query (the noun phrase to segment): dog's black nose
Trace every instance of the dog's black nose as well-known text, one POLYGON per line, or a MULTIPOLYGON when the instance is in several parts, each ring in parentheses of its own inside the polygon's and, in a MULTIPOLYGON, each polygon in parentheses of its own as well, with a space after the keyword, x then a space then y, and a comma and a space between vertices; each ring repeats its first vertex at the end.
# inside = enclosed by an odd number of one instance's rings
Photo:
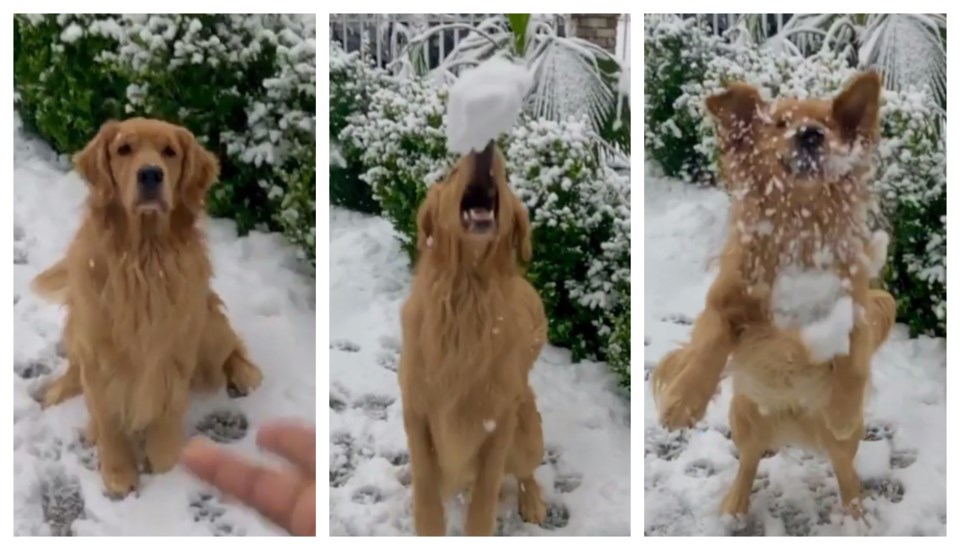
POLYGON ((816 126, 804 126, 798 130, 796 139, 801 148, 808 150, 815 150, 820 148, 823 144, 825 139, 825 135, 822 129, 816 126))
POLYGON ((137 173, 137 181, 142 191, 146 193, 155 193, 163 182, 163 171, 159 166, 149 165, 139 169, 137 173))

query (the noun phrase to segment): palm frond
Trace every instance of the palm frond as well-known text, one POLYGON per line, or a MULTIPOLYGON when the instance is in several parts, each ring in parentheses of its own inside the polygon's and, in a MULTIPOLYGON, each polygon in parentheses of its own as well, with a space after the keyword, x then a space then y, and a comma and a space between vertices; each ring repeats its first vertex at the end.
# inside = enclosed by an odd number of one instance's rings
POLYGON ((885 86, 890 89, 904 90, 912 86, 927 86, 941 106, 945 105, 946 87, 946 48, 940 31, 946 27, 946 19, 937 14, 891 14, 872 17, 865 27, 858 55, 860 66, 876 68, 883 74, 885 86))
POLYGON ((560 120, 572 117, 585 117, 589 122, 593 130, 598 131, 602 127, 605 117, 616 107, 615 103, 616 95, 597 65, 595 57, 583 55, 585 51, 558 37, 550 41, 536 66, 534 91, 530 99, 533 113, 537 116, 560 120))

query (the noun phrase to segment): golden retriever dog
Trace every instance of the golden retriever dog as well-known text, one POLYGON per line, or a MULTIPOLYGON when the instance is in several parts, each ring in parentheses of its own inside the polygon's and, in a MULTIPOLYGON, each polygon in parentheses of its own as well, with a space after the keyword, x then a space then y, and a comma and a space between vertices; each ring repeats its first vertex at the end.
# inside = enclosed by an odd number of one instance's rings
POLYGON ((205 150, 188 130, 162 121, 138 118, 105 123, 90 143, 74 157, 74 165, 89 186, 86 213, 64 258, 33 279, 34 291, 67 305, 67 317, 63 335, 68 371, 48 388, 43 400, 48 407, 83 392, 90 415, 88 437, 98 448, 101 475, 108 493, 122 497, 135 489, 138 482, 138 448, 141 444, 148 472, 165 473, 176 465, 185 436, 184 416, 188 408, 190 387, 209 389, 227 384, 234 394, 244 394, 260 385, 261 372, 248 358, 241 341, 227 321, 219 298, 210 287, 212 269, 202 231, 196 222, 204 215, 204 194, 219 175, 217 157, 205 150))
POLYGON ((502 477, 509 473, 519 481, 519 511, 525 522, 542 523, 546 510, 534 472, 541 462, 544 449, 541 420, 527 376, 546 341, 547 323, 542 301, 520 268, 531 259, 530 223, 525 207, 508 186, 504 158, 492 141, 482 152, 462 156, 445 181, 432 186, 417 215, 419 257, 411 293, 402 309, 402 352, 398 372, 412 473, 414 523, 417 535, 445 535, 444 500, 464 490, 470 494, 464 529, 466 535, 493 535, 502 477))
POLYGON ((868 230, 868 176, 879 131, 880 75, 870 72, 859 75, 833 100, 781 100, 770 104, 750 85, 738 83, 707 99, 706 107, 717 123, 722 176, 732 196, 728 237, 720 258, 720 272, 708 292, 705 309, 694 322, 690 342, 665 356, 655 370, 652 382, 662 424, 671 430, 690 426, 702 418, 729 361, 734 393, 730 414, 731 434, 740 454, 740 471, 722 505, 723 514, 744 515, 761 456, 791 443, 826 451, 835 470, 845 511, 859 517, 860 484, 853 463, 863 431, 863 410, 873 353, 886 339, 894 322, 896 304, 890 293, 871 289, 870 283, 885 262, 887 234, 868 230))

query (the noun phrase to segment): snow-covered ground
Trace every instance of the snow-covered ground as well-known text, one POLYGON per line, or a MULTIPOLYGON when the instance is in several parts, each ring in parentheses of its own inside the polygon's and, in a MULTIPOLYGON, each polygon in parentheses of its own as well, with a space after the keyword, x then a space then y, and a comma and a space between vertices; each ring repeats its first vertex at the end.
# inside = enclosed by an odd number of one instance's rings
MULTIPOLYGON (((413 533, 409 466, 396 373, 400 344, 399 309, 407 294, 411 276, 408 264, 388 221, 335 208, 331 210, 330 233, 331 374, 330 401, 330 529, 332 535, 396 535, 413 533)), ((630 403, 614 391, 615 382, 606 365, 587 362, 571 364, 569 352, 547 346, 530 376, 542 417, 547 450, 543 465, 536 472, 548 503, 548 518, 542 527, 523 523, 516 510, 516 482, 505 482, 498 523, 498 532, 506 535, 628 535, 630 531, 630 403)), ((463 504, 454 501, 448 509, 450 533, 458 532, 463 504)))
MULTIPOLYGON (((739 522, 724 522, 719 516, 720 503, 735 476, 737 465, 727 419, 731 394, 730 380, 725 381, 702 423, 692 430, 668 432, 659 426, 649 384, 645 384, 645 413, 644 532, 648 535, 715 535, 719 534, 782 535, 832 535, 850 532, 850 522, 841 519, 837 484, 827 458, 793 448, 762 460, 751 501, 749 518, 739 522)), ((873 361, 872 390, 866 416, 868 433, 860 447, 855 465, 863 481, 868 525, 855 525, 853 531, 879 535, 944 535, 946 530, 946 426, 945 341, 927 338, 908 339, 905 327, 898 326, 873 361)), ((688 337, 692 320, 702 308, 706 292, 715 272, 707 263, 722 245, 728 202, 723 193, 657 177, 649 169, 645 182, 645 379, 662 356, 688 337)))
MULTIPOLYGON (((80 397, 43 412, 35 398, 49 381, 66 367, 64 358, 57 352, 64 312, 33 295, 28 288, 31 278, 62 255, 80 219, 81 205, 86 193, 83 181, 44 145, 21 135, 18 119, 14 135, 14 225, 14 468, 15 533, 19 535, 63 534, 92 535, 270 535, 281 531, 242 506, 226 502, 179 467, 166 475, 142 475, 138 494, 116 502, 104 496, 95 450, 86 446, 80 436, 89 415, 80 397)), ((216 272, 214 286, 224 300, 232 325, 246 340, 251 354, 264 372, 264 385, 244 399, 229 399, 225 393, 194 398, 186 428, 193 433, 202 433, 244 454, 269 462, 276 458, 263 456, 254 443, 255 429, 266 420, 289 417, 315 421, 315 281, 298 267, 293 250, 278 235, 257 233, 239 239, 231 221, 211 220, 206 227, 216 272)))

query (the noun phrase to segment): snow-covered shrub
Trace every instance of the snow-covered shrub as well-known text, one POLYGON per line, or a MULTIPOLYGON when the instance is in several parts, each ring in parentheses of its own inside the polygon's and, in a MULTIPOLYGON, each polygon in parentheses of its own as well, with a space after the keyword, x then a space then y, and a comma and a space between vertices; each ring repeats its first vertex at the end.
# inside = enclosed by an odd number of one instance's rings
POLYGON ((446 107, 446 90, 421 79, 392 79, 371 94, 364 108, 352 114, 339 136, 345 156, 359 158, 365 169, 360 178, 370 186, 382 212, 397 229, 405 249, 412 259, 415 253, 417 208, 425 196, 426 186, 441 179, 457 157, 447 152, 444 119, 446 107))
POLYGON ((684 86, 703 79, 710 59, 716 56, 719 42, 696 18, 684 19, 676 15, 645 15, 644 22, 645 155, 649 158, 657 161, 667 175, 697 182, 704 177, 705 164, 694 151, 699 142, 698 129, 700 120, 688 110, 679 108, 677 103, 684 94, 684 86))
POLYGON ((242 232, 257 226, 282 230, 302 248, 303 256, 313 262, 315 213, 315 17, 295 15, 58 15, 15 17, 15 88, 18 94, 17 107, 26 125, 63 153, 78 151, 107 119, 134 116, 159 118, 184 125, 221 158, 221 181, 212 189, 208 207, 213 215, 233 217, 242 232))
POLYGON ((631 314, 629 304, 630 288, 627 284, 624 295, 626 307, 613 319, 613 330, 607 344, 607 359, 611 368, 618 378, 620 386, 629 389, 631 381, 631 314))
POLYGON ((550 315, 550 339, 569 347, 578 358, 605 349, 612 326, 613 312, 624 299, 618 291, 629 284, 629 226, 630 222, 629 181, 599 161, 594 148, 596 138, 587 125, 578 120, 556 122, 544 119, 532 120, 524 117, 516 128, 506 137, 505 150, 510 180, 518 195, 528 207, 534 234, 534 258, 527 275, 538 289, 550 315))
MULTIPOLYGON (((881 112, 881 141, 878 147, 872 184, 879 198, 876 211, 878 223, 888 226, 893 238, 885 279, 899 300, 898 320, 909 325, 914 332, 943 334, 945 330, 945 250, 946 178, 943 140, 938 130, 939 120, 937 99, 925 90, 883 91, 881 112)), ((806 98, 834 97, 858 70, 849 66, 845 57, 826 51, 807 57, 751 47, 729 47, 717 48, 693 80, 680 84, 681 94, 671 103, 675 112, 662 123, 660 135, 676 135, 666 128, 683 128, 682 137, 670 142, 681 148, 686 158, 681 176, 691 180, 694 174, 707 174, 713 180, 717 175, 715 126, 705 108, 705 97, 721 91, 732 81, 742 81, 756 86, 768 101, 783 97, 806 98)), ((669 156, 658 156, 656 148, 647 150, 654 160, 673 162, 669 156)))
POLYGON ((946 166, 945 143, 936 126, 936 99, 925 91, 885 92, 881 114, 883 139, 878 148, 878 167, 875 182, 882 209, 892 234, 892 246, 888 259, 886 278, 898 302, 898 320, 909 325, 912 333, 946 334, 946 166))
MULTIPOLYGON (((629 298, 622 290, 629 287, 629 185, 626 179, 598 160, 595 135, 586 123, 576 120, 561 122, 523 117, 517 127, 501 140, 512 186, 529 208, 533 230, 534 258, 527 274, 545 301, 553 343, 571 348, 575 356, 604 355, 619 307, 629 308, 629 298)), ((412 259, 415 253, 416 212, 428 186, 442 179, 458 157, 446 149, 446 88, 426 80, 392 80, 388 85, 372 94, 367 108, 350 116, 348 125, 340 134, 344 149, 359 151, 366 170, 362 176, 371 186, 385 216, 391 220, 412 259)))
POLYGON ((361 212, 379 213, 379 204, 374 200, 371 186, 360 177, 363 172, 362 151, 352 148, 345 148, 339 145, 340 134, 347 125, 348 118, 353 114, 367 109, 372 95, 376 90, 386 85, 386 72, 373 67, 359 52, 347 53, 337 42, 331 42, 329 71, 330 85, 330 114, 329 129, 331 142, 340 156, 337 162, 330 161, 330 199, 333 204, 361 212))

